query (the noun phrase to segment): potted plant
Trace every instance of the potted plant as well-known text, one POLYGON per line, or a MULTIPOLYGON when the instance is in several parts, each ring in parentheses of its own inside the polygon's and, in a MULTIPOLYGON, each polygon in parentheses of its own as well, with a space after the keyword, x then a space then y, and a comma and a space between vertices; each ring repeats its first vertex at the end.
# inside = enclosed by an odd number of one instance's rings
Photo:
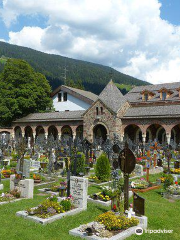
POLYGON ((37 174, 33 174, 34 183, 40 183, 41 181, 41 176, 37 174))

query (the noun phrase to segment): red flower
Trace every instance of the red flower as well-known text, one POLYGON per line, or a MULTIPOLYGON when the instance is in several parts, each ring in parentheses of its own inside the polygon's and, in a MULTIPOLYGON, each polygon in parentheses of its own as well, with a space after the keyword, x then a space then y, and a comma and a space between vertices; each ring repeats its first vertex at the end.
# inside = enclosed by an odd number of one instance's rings
POLYGON ((117 210, 116 203, 115 205, 114 203, 113 208, 114 211, 117 210))
POLYGON ((175 181, 175 184, 178 185, 178 183, 179 182, 175 181))

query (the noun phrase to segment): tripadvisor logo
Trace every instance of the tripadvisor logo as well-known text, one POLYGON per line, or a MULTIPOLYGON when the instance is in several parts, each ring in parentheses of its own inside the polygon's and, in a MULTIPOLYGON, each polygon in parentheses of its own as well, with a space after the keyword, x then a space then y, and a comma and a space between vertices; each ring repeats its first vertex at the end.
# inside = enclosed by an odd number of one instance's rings
POLYGON ((136 235, 142 235, 143 233, 143 229, 140 227, 136 228, 135 231, 136 235))

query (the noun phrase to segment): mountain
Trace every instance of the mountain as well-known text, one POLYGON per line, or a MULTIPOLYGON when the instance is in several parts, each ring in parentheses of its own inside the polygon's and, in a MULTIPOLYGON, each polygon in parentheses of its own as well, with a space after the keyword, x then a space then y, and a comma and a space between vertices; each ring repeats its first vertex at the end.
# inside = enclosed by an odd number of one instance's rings
POLYGON ((48 54, 25 47, 18 46, 9 44, 4 42, 0 42, 0 57, 2 56, 0 63, 0 71, 2 71, 6 58, 12 58, 23 59, 27 61, 35 70, 44 74, 48 80, 53 90, 59 86, 59 85, 64 84, 63 74, 65 73, 65 65, 67 68, 67 80, 71 79, 76 82, 79 80, 81 80, 86 90, 99 94, 110 79, 110 72, 112 75, 113 81, 119 84, 133 85, 137 86, 150 84, 119 72, 112 68, 98 64, 91 63, 86 61, 77 60, 61 56, 60 55, 48 54))

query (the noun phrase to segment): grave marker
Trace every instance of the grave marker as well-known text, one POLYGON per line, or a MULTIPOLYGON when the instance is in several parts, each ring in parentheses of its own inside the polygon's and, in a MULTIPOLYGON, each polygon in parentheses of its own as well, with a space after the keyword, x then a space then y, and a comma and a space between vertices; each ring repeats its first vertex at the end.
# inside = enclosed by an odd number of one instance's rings
POLYGON ((145 199, 140 196, 136 193, 134 193, 133 198, 133 209, 136 214, 137 215, 141 215, 139 216, 144 215, 145 215, 145 199))
POLYGON ((30 167, 31 163, 30 160, 28 160, 24 159, 23 170, 23 176, 25 176, 25 178, 29 178, 30 176, 30 167))
POLYGON ((73 202, 76 207, 79 208, 87 209, 87 199, 88 183, 88 179, 80 177, 72 176, 70 178, 70 192, 73 198, 73 202))

